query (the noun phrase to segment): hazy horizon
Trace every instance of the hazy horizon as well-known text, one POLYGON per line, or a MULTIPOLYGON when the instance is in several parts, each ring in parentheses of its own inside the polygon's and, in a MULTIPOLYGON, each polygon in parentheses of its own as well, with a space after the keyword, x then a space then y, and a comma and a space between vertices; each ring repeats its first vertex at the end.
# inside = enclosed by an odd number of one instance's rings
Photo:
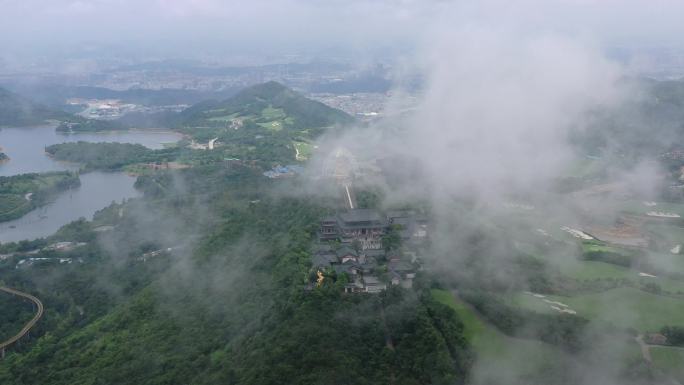
POLYGON ((111 63, 139 62, 170 59, 193 59, 216 64, 247 65, 338 57, 357 62, 389 61, 394 62, 409 59, 433 39, 440 29, 476 27, 497 28, 523 35, 549 34, 592 42, 605 52, 631 66, 648 71, 664 63, 682 66, 684 47, 684 26, 679 18, 684 12, 684 3, 677 1, 528 0, 512 3, 497 0, 479 1, 410 0, 352 1, 329 1, 297 0, 273 1, 164 0, 135 1, 131 0, 30 0, 22 1, 2 0, 0 4, 0 68, 19 70, 32 66, 59 71, 94 68, 111 63))

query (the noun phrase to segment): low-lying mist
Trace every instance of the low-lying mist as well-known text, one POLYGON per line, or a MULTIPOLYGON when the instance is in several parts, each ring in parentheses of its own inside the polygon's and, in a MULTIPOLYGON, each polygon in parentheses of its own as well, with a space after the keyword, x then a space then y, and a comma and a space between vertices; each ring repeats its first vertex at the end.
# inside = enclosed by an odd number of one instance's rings
MULTIPOLYGON (((510 291, 537 291, 566 285, 554 272, 541 269, 535 277, 519 268, 526 244, 545 244, 548 259, 567 264, 577 257, 577 247, 543 240, 551 232, 600 224, 612 227, 621 215, 614 199, 652 200, 657 196, 665 174, 653 155, 628 158, 618 150, 625 144, 621 137, 608 138, 597 154, 578 144, 577 137, 588 137, 604 128, 597 116, 617 114, 645 97, 637 82, 627 81, 623 66, 607 58, 592 41, 550 34, 532 36, 492 27, 438 28, 413 64, 425 74, 426 84, 415 111, 386 111, 387 118, 372 126, 335 132, 320 139, 318 154, 309 165, 313 174, 328 173, 338 156, 346 157, 357 189, 380 189, 385 208, 408 206, 429 207, 432 234, 429 250, 424 256, 427 268, 453 288, 465 291, 472 287, 510 291), (577 184, 572 171, 588 160, 602 162, 600 173, 577 184)), ((595 339, 593 345, 565 357, 549 370, 558 372, 559 383, 624 384, 625 368, 618 362, 628 350, 629 336, 603 340, 593 328, 586 328, 583 340, 595 339)), ((525 369, 509 350, 511 357, 475 365, 474 383, 524 383, 525 369)), ((648 118, 641 116, 639 124, 648 125, 648 118)))

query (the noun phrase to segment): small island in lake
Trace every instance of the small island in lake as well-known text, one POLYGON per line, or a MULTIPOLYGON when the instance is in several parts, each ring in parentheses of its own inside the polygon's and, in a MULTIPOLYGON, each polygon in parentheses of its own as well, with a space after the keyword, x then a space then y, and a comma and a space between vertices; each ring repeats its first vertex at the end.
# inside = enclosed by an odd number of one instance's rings
POLYGON ((161 163, 174 161, 179 157, 180 149, 176 148, 169 148, 153 150, 139 144, 108 142, 95 143, 79 141, 75 142, 61 143, 48 146, 45 150, 47 154, 57 160, 77 163, 81 164, 84 170, 90 171, 95 170, 114 171, 118 171, 129 165, 141 163, 161 163))

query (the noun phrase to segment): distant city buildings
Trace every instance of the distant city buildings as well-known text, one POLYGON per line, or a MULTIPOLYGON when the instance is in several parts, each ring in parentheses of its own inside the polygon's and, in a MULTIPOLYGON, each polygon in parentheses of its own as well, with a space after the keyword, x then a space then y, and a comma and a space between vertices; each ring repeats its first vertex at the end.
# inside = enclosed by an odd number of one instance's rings
POLYGON ((387 115, 388 112, 397 113, 415 108, 418 102, 416 96, 404 96, 397 98, 391 93, 350 93, 342 94, 320 93, 308 94, 307 96, 334 108, 339 109, 351 115, 364 122, 372 122, 387 115), (393 104, 391 111, 388 111, 388 106, 391 100, 393 104))
POLYGON ((157 106, 152 107, 129 103, 125 103, 117 99, 92 99, 70 98, 65 103, 72 106, 80 106, 84 109, 78 115, 91 119, 106 120, 112 120, 120 118, 125 115, 132 112, 147 113, 154 113, 168 111, 178 112, 188 107, 188 105, 179 105, 157 106))

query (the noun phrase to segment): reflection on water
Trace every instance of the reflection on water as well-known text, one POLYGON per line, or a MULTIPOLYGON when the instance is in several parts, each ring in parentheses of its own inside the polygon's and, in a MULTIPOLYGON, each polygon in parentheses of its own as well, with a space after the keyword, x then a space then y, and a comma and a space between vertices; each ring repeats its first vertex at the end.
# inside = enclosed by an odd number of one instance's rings
POLYGON ((53 127, 47 126, 43 127, 13 128, 0 128, 0 146, 3 152, 9 156, 10 161, 0 164, 0 176, 6 176, 32 172, 40 172, 78 169, 77 165, 70 165, 60 162, 56 162, 46 155, 44 150, 47 146, 58 143, 82 141, 93 142, 110 142, 133 143, 141 144, 150 148, 161 148, 164 143, 180 141, 181 135, 173 132, 144 130, 134 131, 118 131, 102 133, 85 133, 67 134, 57 133, 53 127))
MULTIPOLYGON (((82 217, 91 220, 94 212, 107 206, 113 201, 119 201, 140 195, 133 187, 135 178, 119 172, 113 173, 91 172, 80 176, 81 187, 61 193, 54 202, 35 210, 16 220, 0 223, 0 242, 16 241, 49 236, 65 224, 82 217)), ((0 130, 0 148, 10 157, 10 161, 0 164, 0 176, 7 176, 31 172, 41 172, 67 170, 77 170, 78 166, 55 161, 45 154, 44 148, 50 144, 78 141, 137 143, 152 148, 161 148, 163 143, 176 142, 182 137, 178 134, 166 131, 131 131, 104 133, 62 134, 55 132, 54 127, 34 127, 30 128, 4 128, 0 130)))
POLYGON ((0 242, 18 241, 25 239, 33 239, 48 236, 52 234, 65 224, 82 217, 91 220, 94 212, 107 206, 113 201, 119 202, 125 198, 137 197, 139 193, 132 187, 136 179, 123 173, 92 172, 80 175, 81 187, 64 192, 52 203, 37 209, 16 220, 0 223, 0 242))

